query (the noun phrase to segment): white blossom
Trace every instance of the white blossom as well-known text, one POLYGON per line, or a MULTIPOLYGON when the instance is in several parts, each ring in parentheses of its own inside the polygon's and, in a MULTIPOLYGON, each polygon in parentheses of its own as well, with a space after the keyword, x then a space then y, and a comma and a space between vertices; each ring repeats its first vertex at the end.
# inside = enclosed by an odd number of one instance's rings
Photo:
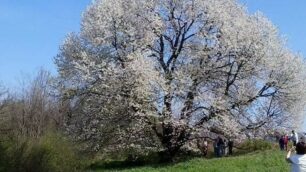
POLYGON ((277 28, 261 13, 251 15, 247 13, 246 9, 234 0, 187 0, 183 1, 165 0, 97 0, 84 12, 80 34, 70 34, 64 43, 56 60, 63 87, 63 94, 69 98, 74 109, 71 125, 76 134, 88 135, 85 140, 89 140, 95 144, 104 145, 121 144, 135 148, 137 144, 146 147, 159 147, 173 153, 199 132, 211 132, 234 138, 255 137, 255 131, 265 131, 273 128, 296 127, 304 110, 305 100, 305 64, 301 57, 287 49, 284 39, 278 32, 277 28))

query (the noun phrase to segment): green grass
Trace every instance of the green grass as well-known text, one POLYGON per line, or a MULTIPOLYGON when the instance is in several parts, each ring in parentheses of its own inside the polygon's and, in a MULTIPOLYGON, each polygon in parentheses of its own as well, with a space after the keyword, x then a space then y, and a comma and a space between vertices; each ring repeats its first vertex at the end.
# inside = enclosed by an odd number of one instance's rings
POLYGON ((111 171, 128 172, 285 172, 289 171, 290 166, 285 160, 285 152, 276 151, 275 149, 270 151, 259 152, 233 157, 216 158, 210 159, 205 159, 197 158, 187 161, 175 164, 146 166, 136 167, 117 168, 107 169, 97 166, 93 171, 97 172, 101 172, 105 171, 107 172, 111 171))

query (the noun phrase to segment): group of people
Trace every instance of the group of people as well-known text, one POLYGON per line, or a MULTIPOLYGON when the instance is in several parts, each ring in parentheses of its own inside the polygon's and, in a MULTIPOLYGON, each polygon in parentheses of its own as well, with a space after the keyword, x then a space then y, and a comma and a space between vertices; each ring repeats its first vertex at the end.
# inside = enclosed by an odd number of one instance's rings
MULTIPOLYGON (((297 146, 296 145, 299 141, 299 138, 297 133, 293 130, 292 131, 292 132, 290 136, 290 137, 286 134, 281 136, 279 139, 279 144, 280 150, 284 150, 288 151, 288 145, 289 141, 292 141, 293 146, 297 146)), ((300 139, 301 141, 302 139, 302 138, 300 139)))
POLYGON ((232 152, 233 148, 233 142, 230 138, 228 141, 225 139, 220 138, 222 137, 217 137, 214 141, 213 145, 214 147, 214 153, 216 157, 221 157, 227 155, 232 155, 233 151, 232 152))
POLYGON ((289 139, 290 139, 288 135, 286 134, 287 135, 282 135, 279 139, 279 144, 280 150, 286 150, 287 152, 288 146, 289 139))

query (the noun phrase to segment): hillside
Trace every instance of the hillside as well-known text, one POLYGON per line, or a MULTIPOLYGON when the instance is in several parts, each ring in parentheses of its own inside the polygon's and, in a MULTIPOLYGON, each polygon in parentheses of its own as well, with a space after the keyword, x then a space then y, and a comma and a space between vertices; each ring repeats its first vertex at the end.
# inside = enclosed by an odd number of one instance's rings
POLYGON ((134 172, 170 172, 199 172, 203 171, 208 172, 222 172, 226 171, 233 172, 263 172, 267 171, 272 172, 284 172, 289 171, 290 165, 284 160, 285 154, 284 152, 274 151, 266 151, 264 152, 259 152, 233 157, 229 157, 218 159, 219 158, 209 159, 203 159, 199 158, 176 164, 160 166, 161 165, 151 166, 133 167, 120 169, 116 168, 110 169, 105 169, 101 167, 97 167, 93 170, 97 172, 108 171, 134 172))

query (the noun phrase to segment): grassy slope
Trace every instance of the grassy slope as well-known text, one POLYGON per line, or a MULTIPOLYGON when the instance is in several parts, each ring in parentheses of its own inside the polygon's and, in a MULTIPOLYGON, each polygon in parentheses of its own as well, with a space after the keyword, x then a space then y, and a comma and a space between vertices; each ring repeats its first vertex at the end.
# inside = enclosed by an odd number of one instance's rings
POLYGON ((264 151, 266 152, 261 152, 238 156, 236 157, 219 158, 209 159, 201 159, 199 158, 176 164, 171 165, 159 166, 152 166, 134 167, 122 169, 114 169, 110 170, 96 169, 97 172, 108 171, 134 172, 184 172, 230 172, 263 172, 261 171, 270 172, 285 172, 289 171, 289 164, 284 160, 285 154, 284 152, 274 151, 264 151))

